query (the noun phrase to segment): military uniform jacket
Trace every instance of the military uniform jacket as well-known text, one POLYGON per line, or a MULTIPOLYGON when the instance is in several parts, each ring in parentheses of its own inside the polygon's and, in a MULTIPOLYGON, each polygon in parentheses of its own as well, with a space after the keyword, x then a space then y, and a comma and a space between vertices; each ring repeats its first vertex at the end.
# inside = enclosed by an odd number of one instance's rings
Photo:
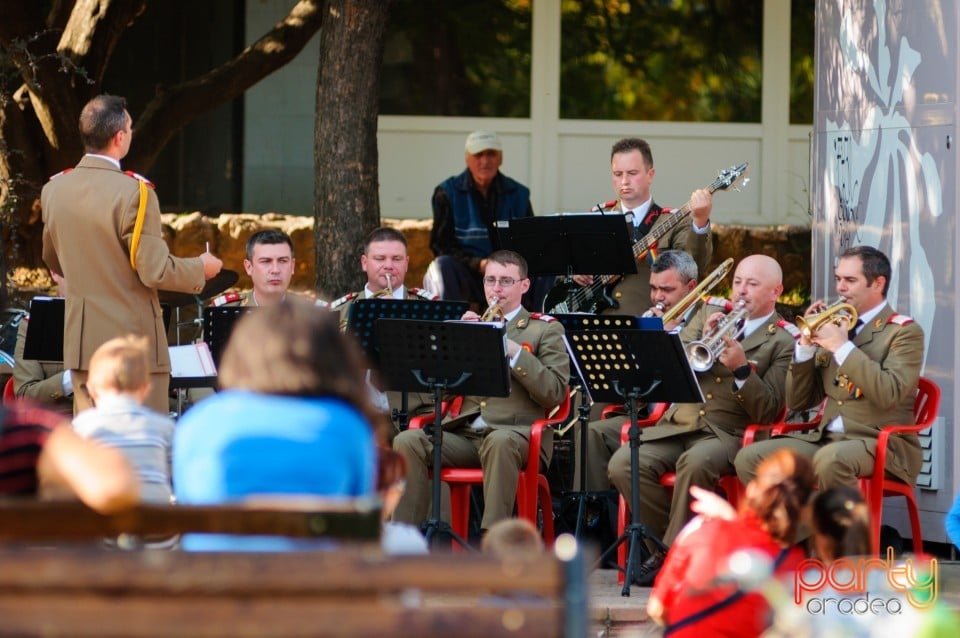
POLYGON ((569 374, 569 360, 563 339, 564 329, 558 321, 551 319, 534 319, 526 309, 522 309, 506 326, 507 337, 521 345, 522 349, 515 364, 511 369, 511 391, 509 397, 489 397, 465 396, 459 417, 444 421, 444 429, 455 429, 480 416, 491 429, 506 428, 528 429, 533 422, 544 417, 545 410, 560 404, 567 394, 569 374))
POLYGON ((158 200, 152 188, 147 188, 148 201, 134 269, 130 265, 130 246, 139 203, 138 179, 122 173, 111 161, 86 155, 74 170, 51 179, 42 190, 41 199, 43 223, 43 258, 48 267, 66 277, 71 287, 65 301, 64 368, 87 370, 93 352, 108 339, 130 333, 145 336, 149 341, 148 356, 151 373, 169 371, 170 364, 162 313, 156 289, 199 294, 204 286, 203 264, 199 258, 179 258, 172 256, 162 236, 158 200))
MULTIPOLYGON (((256 300, 253 290, 249 290, 241 293, 229 293, 222 295, 214 300, 211 304, 220 307, 260 307, 256 300)), ((285 295, 284 301, 294 304, 312 305, 316 305, 316 302, 308 298, 288 291, 285 295)))
MULTIPOLYGON (((856 347, 839 367, 830 351, 819 348, 811 360, 800 363, 792 362, 787 377, 787 402, 790 407, 800 410, 816 407, 826 397, 826 405, 819 428, 807 433, 791 433, 793 437, 815 442, 823 438, 826 427, 837 415, 841 415, 846 438, 874 441, 884 425, 914 423, 913 407, 923 358, 924 337, 922 328, 911 319, 896 313, 886 304, 875 319, 863 327, 853 342, 856 347)), ((909 433, 890 437, 886 470, 903 480, 913 484, 922 466, 922 452, 916 434, 909 433)))
MULTIPOLYGON (((779 414, 785 402, 785 381, 795 342, 794 336, 787 328, 780 326, 781 317, 776 313, 741 342, 748 361, 753 369, 742 388, 737 389, 732 371, 717 361, 710 370, 696 375, 706 402, 693 404, 673 404, 656 425, 641 430, 641 441, 661 439, 697 431, 710 431, 725 443, 731 463, 739 448, 745 428, 751 424, 772 422, 779 414)), ((684 343, 700 339, 706 319, 718 309, 707 305, 697 313, 680 333, 684 343)))
MULTIPOLYGON (((637 262, 637 273, 626 274, 613 290, 613 298, 619 302, 619 308, 606 310, 601 314, 627 314, 638 316, 651 307, 649 286, 650 268, 649 260, 646 256, 637 262)), ((657 252, 671 249, 682 250, 689 253, 697 263, 700 277, 706 274, 712 254, 712 232, 698 234, 692 229, 692 216, 667 232, 657 241, 657 252)), ((649 232, 656 232, 657 228, 665 224, 674 213, 663 213, 657 218, 649 232)), ((612 212, 622 213, 621 205, 618 201, 612 212)), ((650 211, 660 209, 655 203, 651 203, 650 211)), ((628 224, 631 238, 634 230, 632 224, 628 224)))
MULTIPOLYGON (((345 329, 347 325, 350 309, 356 300, 366 298, 365 290, 350 293, 332 302, 329 307, 331 311, 339 312, 341 330, 345 329)), ((404 294, 403 298, 409 300, 423 299, 433 301, 440 299, 435 293, 419 288, 410 288, 404 287, 404 294)), ((384 297, 386 300, 390 297, 384 297)))

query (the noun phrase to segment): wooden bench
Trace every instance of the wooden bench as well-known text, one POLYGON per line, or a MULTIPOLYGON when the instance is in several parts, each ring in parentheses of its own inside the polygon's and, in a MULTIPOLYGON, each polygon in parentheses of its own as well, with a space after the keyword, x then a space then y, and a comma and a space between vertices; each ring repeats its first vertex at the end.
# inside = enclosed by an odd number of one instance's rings
POLYGON ((368 534, 366 511, 290 512, 223 506, 211 508, 147 506, 115 516, 103 517, 75 504, 0 503, 0 635, 41 636, 464 636, 585 636, 587 632, 587 562, 572 536, 558 539, 555 552, 531 560, 504 562, 485 555, 443 554, 402 557, 386 557, 368 534), (234 532, 267 533, 282 529, 294 536, 326 536, 363 542, 339 542, 335 551, 275 553, 216 552, 202 553, 140 549, 119 552, 89 544, 24 548, 20 541, 57 538, 75 540, 103 535, 105 529, 111 533, 234 532))

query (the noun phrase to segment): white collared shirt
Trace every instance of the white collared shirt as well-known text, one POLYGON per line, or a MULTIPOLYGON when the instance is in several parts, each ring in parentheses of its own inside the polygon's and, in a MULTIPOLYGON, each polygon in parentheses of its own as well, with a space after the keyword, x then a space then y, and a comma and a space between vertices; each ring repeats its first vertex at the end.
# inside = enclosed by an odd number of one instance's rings
POLYGON ((115 165, 119 171, 121 168, 120 162, 116 159, 112 157, 104 155, 93 153, 86 153, 84 157, 92 157, 104 160, 109 162, 115 165))

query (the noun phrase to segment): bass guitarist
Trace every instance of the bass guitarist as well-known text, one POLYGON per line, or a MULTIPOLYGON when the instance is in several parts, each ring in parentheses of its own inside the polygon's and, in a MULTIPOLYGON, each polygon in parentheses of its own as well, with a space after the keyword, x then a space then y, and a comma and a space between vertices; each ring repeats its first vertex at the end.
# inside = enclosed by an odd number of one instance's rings
MULTIPOLYGON (((700 273, 707 272, 712 253, 712 242, 709 216, 712 209, 712 192, 706 188, 693 191, 686 209, 693 210, 690 221, 671 224, 671 218, 678 213, 660 207, 652 201, 651 188, 655 172, 650 145, 645 140, 637 138, 624 138, 614 144, 611 153, 612 183, 619 200, 604 203, 604 207, 613 206, 610 212, 626 214, 631 211, 633 219, 633 242, 639 241, 651 232, 658 234, 664 225, 673 226, 658 238, 654 248, 637 260, 637 272, 610 279, 606 285, 600 287, 592 275, 575 275, 573 279, 579 285, 597 288, 597 295, 607 296, 610 300, 601 300, 596 309, 601 314, 627 314, 639 316, 650 307, 650 265, 660 251, 674 249, 688 252, 696 262, 700 273)), ((591 311, 588 307, 566 311, 591 311)))

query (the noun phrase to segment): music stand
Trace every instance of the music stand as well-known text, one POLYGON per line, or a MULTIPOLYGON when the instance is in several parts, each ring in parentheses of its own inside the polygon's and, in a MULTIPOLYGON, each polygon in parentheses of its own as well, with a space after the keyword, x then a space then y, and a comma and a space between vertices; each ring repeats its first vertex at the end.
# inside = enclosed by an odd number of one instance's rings
POLYGON ((215 364, 219 369, 221 356, 236 322, 245 314, 256 308, 256 306, 225 306, 219 307, 209 306, 203 310, 203 339, 209 347, 215 364))
POLYGON ((30 319, 28 323, 23 356, 24 360, 36 360, 50 362, 64 362, 63 349, 65 306, 65 299, 61 297, 41 297, 33 297, 30 303, 30 319))
POLYGON ((567 337, 574 355, 575 362, 587 385, 587 391, 591 398, 611 403, 622 398, 628 407, 630 418, 629 441, 630 446, 631 522, 614 544, 603 552, 600 561, 629 539, 630 545, 621 595, 629 597, 631 583, 637 571, 641 541, 646 538, 664 552, 668 549, 661 540, 650 533, 639 517, 639 446, 638 405, 641 401, 649 402, 696 403, 704 401, 698 382, 690 366, 678 334, 655 330, 604 330, 574 333, 567 337))
MULTIPOLYGON (((355 338, 363 350, 372 368, 379 369, 380 357, 380 348, 376 333, 375 327, 379 319, 401 319, 437 321, 458 320, 469 308, 468 302, 437 300, 415 299, 370 298, 356 300, 350 307, 347 320, 346 332, 355 338)), ((399 411, 395 410, 391 417, 397 424, 400 431, 406 430, 408 421, 408 392, 404 391, 401 395, 401 406, 399 411)))
MULTIPOLYGON (((577 418, 580 428, 577 454, 580 460, 580 470, 579 491, 575 497, 577 505, 577 515, 574 536, 579 539, 581 535, 582 525, 586 516, 586 505, 590 498, 598 496, 601 492, 588 492, 586 487, 587 473, 587 432, 592 404, 587 392, 587 385, 580 375, 580 370, 570 349, 571 359, 571 392, 580 391, 580 400, 577 418)), ((640 321, 637 317, 630 315, 559 314, 554 316, 564 327, 569 345, 571 335, 576 333, 600 330, 616 330, 635 329, 640 327, 640 321)), ((562 513, 568 511, 565 503, 562 513)))
POLYGON ((441 322, 400 319, 380 319, 376 324, 377 338, 380 344, 381 371, 389 389, 412 392, 429 388, 434 394, 434 418, 430 434, 433 447, 432 464, 432 516, 424 525, 424 532, 428 542, 437 547, 445 536, 468 548, 467 542, 454 533, 450 525, 441 519, 442 424, 441 405, 445 390, 456 390, 458 394, 495 397, 507 397, 510 392, 510 375, 506 353, 506 334, 504 326, 475 322, 441 322))

